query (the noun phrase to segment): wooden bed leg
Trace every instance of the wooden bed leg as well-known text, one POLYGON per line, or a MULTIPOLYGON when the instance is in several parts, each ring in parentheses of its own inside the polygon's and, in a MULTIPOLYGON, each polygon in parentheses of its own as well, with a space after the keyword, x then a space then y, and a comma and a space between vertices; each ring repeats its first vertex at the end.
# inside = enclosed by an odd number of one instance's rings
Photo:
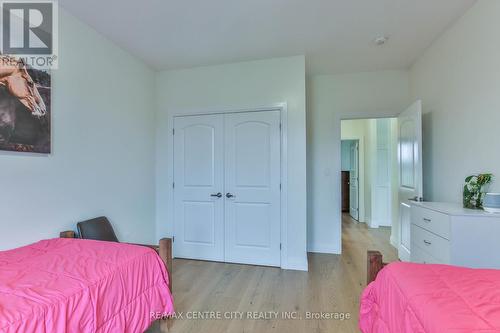
POLYGON ((172 283, 172 255, 173 257, 172 250, 172 239, 168 238, 164 238, 159 241, 159 254, 161 258, 166 266, 168 274, 169 285, 169 289, 171 293, 173 292, 172 283))
POLYGON ((60 238, 75 238, 75 234, 76 235, 74 231, 63 231, 61 232, 60 233, 60 238))
POLYGON ((382 269, 385 265, 383 262, 383 258, 382 254, 378 251, 368 251, 367 256, 367 285, 376 280, 377 275, 382 269))

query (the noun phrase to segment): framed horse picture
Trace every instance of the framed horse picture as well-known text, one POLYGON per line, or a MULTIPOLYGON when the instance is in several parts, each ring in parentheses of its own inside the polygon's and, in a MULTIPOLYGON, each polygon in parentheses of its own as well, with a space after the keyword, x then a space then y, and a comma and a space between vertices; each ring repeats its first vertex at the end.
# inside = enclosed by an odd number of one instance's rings
POLYGON ((8 151, 40 153, 49 154, 51 150, 51 75, 49 71, 36 69, 26 66, 22 60, 11 56, 0 55, 0 150, 8 151))

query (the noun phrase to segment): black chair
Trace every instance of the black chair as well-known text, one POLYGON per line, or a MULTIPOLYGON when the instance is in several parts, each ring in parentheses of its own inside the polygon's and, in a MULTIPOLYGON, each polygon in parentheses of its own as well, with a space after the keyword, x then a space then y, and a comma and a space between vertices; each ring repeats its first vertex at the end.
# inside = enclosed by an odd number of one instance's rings
MULTIPOLYGON (((97 218, 92 219, 76 223, 78 232, 77 238, 104 241, 115 242, 119 242, 117 237, 112 226, 107 217, 102 216, 97 218)), ((160 246, 156 245, 129 243, 129 244, 149 247, 157 251, 158 251, 160 246)))
POLYGON ((111 224, 106 217, 99 217, 92 219, 88 220, 77 223, 78 237, 82 239, 86 239, 106 241, 115 242, 119 242, 111 224))

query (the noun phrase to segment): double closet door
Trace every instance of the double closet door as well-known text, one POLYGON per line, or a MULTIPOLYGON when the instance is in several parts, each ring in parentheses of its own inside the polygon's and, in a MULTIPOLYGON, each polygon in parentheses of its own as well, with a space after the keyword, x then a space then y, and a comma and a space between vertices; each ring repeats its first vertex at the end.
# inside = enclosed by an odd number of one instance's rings
POLYGON ((280 111, 263 111, 257 112, 220 114, 176 117, 174 121, 174 251, 175 257, 193 259, 273 266, 280 266, 280 212, 281 154, 280 111))

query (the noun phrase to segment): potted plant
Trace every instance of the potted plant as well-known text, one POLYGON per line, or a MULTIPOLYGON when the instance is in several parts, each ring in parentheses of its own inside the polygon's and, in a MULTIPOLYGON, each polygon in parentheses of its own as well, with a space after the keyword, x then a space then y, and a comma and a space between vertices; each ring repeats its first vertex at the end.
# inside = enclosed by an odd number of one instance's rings
POLYGON ((465 208, 475 209, 479 209, 483 208, 483 201, 487 186, 492 182, 493 178, 493 174, 481 174, 477 175, 473 175, 469 176, 465 179, 465 184, 463 194, 463 204, 465 208))

